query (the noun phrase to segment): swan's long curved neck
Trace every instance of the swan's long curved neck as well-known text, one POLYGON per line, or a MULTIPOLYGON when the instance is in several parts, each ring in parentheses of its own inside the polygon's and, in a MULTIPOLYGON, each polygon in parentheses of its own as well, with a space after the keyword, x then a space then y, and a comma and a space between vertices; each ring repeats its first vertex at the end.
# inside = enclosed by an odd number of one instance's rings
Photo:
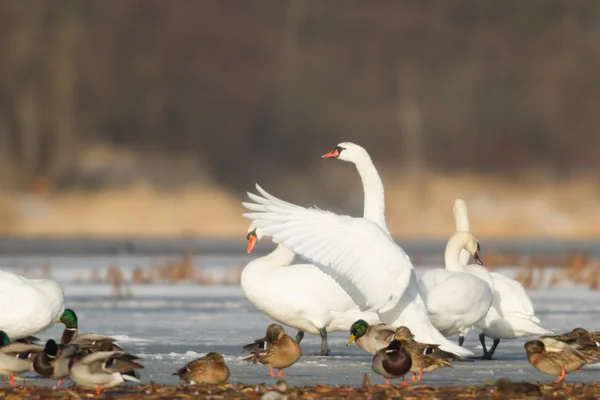
POLYGON ((464 267, 460 259, 460 254, 465 244, 465 237, 461 235, 455 235, 450 238, 447 244, 444 257, 446 269, 450 271, 460 272, 464 272, 464 267))
POLYGON ((360 158, 355 161, 355 164, 361 179, 363 185, 364 195, 364 218, 374 222, 384 230, 389 233, 385 218, 385 200, 383 183, 369 155, 365 152, 360 158))
MULTIPOLYGON (((467 206, 465 202, 461 199, 457 199, 455 202, 454 209, 453 208, 456 228, 456 232, 461 231, 470 232, 470 226, 468 218, 467 206)), ((470 254, 464 249, 460 252, 460 256, 459 260, 461 265, 465 266, 469 264, 470 254)))
POLYGON ((289 265, 295 257, 295 253, 282 245, 278 245, 276 249, 267 255, 255 260, 250 263, 253 265, 259 265, 262 267, 270 267, 275 268, 289 265))

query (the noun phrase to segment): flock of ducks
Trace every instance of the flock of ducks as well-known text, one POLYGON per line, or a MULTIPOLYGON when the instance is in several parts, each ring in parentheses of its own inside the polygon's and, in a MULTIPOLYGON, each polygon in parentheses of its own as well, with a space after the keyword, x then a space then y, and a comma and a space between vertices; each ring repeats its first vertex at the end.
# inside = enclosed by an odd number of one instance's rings
MULTIPOLYGON (((259 195, 247 193, 252 201, 243 204, 250 212, 243 215, 252 220, 247 232, 248 254, 262 237, 269 236, 279 246, 268 255, 251 261, 242 271, 241 286, 249 302, 279 323, 268 326, 265 336, 243 347, 249 354, 245 361, 267 365, 270 377, 283 377, 283 370, 295 364, 303 354, 300 345, 305 333, 321 335, 321 356, 331 355, 327 340, 328 332, 349 331, 348 346, 353 343, 373 356, 372 370, 386 379, 401 379, 401 385, 408 385, 404 377, 409 372, 413 374, 411 381, 420 382, 423 374, 442 368, 452 368, 452 362, 472 361, 473 352, 463 347, 464 338, 471 330, 479 333, 484 359, 491 359, 501 340, 532 336, 540 337, 525 344, 526 357, 534 367, 547 374, 558 376, 557 382, 562 382, 566 374, 600 359, 600 333, 590 333, 582 328, 557 336, 541 326, 528 296, 520 282, 484 268, 481 258, 479 242, 470 231, 466 203, 458 198, 454 205, 456 231, 450 238, 445 249, 444 268, 429 270, 418 280, 409 256, 392 239, 386 224, 383 184, 366 150, 356 144, 344 142, 322 157, 349 161, 356 166, 364 186, 364 216, 359 218, 335 214, 315 208, 305 208, 275 198, 257 185, 259 195), (295 339, 289 336, 282 325, 298 329, 295 339), (297 255, 310 263, 291 264, 297 255), (487 350, 485 338, 493 339, 492 347, 487 350), (458 345, 447 338, 459 334, 458 345)), ((75 311, 64 307, 63 291, 57 283, 46 279, 30 279, 0 270, 0 301, 24 304, 20 310, 5 309, 0 318, 0 375, 10 376, 9 383, 14 385, 14 376, 34 370, 43 377, 57 380, 57 387, 67 375, 81 386, 101 389, 118 385, 126 381, 139 381, 140 358, 122 349, 113 338, 97 334, 79 334, 75 311), (44 346, 37 345, 32 335, 49 327, 58 320, 66 326, 59 342, 49 339, 44 346)), ((221 383, 230 378, 230 372, 221 354, 211 352, 177 370, 174 374, 189 383, 221 383)))

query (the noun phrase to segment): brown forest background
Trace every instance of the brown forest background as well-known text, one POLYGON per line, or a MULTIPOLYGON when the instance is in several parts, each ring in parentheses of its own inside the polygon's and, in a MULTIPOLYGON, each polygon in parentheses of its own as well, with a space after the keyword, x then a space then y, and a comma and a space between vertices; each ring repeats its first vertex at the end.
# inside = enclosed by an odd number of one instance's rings
POLYGON ((247 222, 241 218, 239 202, 256 181, 287 200, 358 214, 362 206, 360 183, 352 167, 318 157, 340 141, 355 141, 368 149, 385 180, 390 224, 396 234, 419 236, 445 236, 452 228, 451 201, 459 195, 469 202, 474 228, 486 236, 600 236, 598 171, 600 138, 600 3, 574 0, 415 1, 225 0, 218 1, 50 0, 2 0, 0 6, 0 231, 6 234, 40 235, 65 234, 114 235, 158 234, 243 235, 247 222))

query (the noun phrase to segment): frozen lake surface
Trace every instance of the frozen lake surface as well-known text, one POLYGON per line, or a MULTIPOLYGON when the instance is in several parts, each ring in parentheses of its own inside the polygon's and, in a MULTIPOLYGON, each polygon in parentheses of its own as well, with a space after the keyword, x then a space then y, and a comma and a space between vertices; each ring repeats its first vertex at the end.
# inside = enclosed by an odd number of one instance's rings
MULTIPOLYGON (((261 365, 247 365, 242 359, 241 346, 263 335, 266 327, 272 320, 254 308, 246 299, 240 286, 202 286, 195 284, 169 284, 135 285, 131 287, 132 298, 116 299, 110 297, 110 286, 106 284, 73 283, 73 266, 64 264, 60 266, 53 265, 52 275, 64 285, 67 306, 78 312, 80 331, 105 334, 116 338, 127 351, 142 357, 145 368, 141 373, 144 382, 151 380, 164 384, 174 384, 179 381, 171 373, 189 361, 210 351, 222 353, 231 371, 230 382, 259 383, 274 383, 275 379, 269 377, 267 368, 261 365)), ((364 373, 370 373, 373 383, 382 383, 384 379, 371 372, 371 357, 354 345, 347 347, 348 332, 338 332, 328 335, 332 357, 311 356, 320 350, 320 337, 306 334, 301 346, 305 355, 292 367, 285 370, 290 386, 319 383, 360 386, 364 373)), ((424 376, 424 383, 437 386, 478 384, 504 377, 514 380, 549 381, 556 378, 538 372, 526 360, 523 345, 527 339, 500 342, 493 361, 456 362, 453 369, 446 368, 424 376)), ((538 315, 544 326, 556 332, 564 332, 579 326, 592 330, 600 330, 598 293, 583 287, 568 286, 529 292, 538 315)), ((592 382, 597 380, 600 364, 584 366, 584 371, 568 374, 567 382, 592 382)), ((476 333, 469 333, 464 345, 479 355, 481 348, 476 333)), ((37 336, 43 340, 60 337, 63 325, 59 324, 37 336)), ((33 374, 27 374, 28 383, 39 385, 53 385, 53 381, 42 379, 33 374)), ((289 335, 295 335, 295 329, 286 328, 289 335)))

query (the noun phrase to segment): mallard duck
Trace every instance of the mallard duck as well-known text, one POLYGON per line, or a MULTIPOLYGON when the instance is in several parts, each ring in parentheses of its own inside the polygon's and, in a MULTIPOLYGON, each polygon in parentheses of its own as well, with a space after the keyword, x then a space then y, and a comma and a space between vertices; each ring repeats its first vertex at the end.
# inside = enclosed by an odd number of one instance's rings
POLYGON ((403 348, 401 342, 395 339, 385 348, 379 350, 373 358, 372 363, 372 370, 386 379, 386 384, 390 385, 389 379, 402 378, 402 386, 408 386, 403 376, 412 368, 412 361, 411 356, 407 350, 403 348))
POLYGON ((0 328, 12 339, 24 338, 51 327, 64 310, 64 298, 61 286, 56 281, 45 279, 31 279, 3 270, 0 273, 0 304, 19 304, 21 307, 5 307, 0 315, 0 328))
POLYGON ((79 350, 78 346, 73 344, 59 345, 52 339, 47 341, 43 351, 37 354, 33 361, 33 368, 39 375, 46 378, 59 380, 58 381, 56 386, 60 386, 63 379, 69 375, 69 368, 70 358, 79 350))
POLYGON ((140 382, 135 370, 145 368, 136 361, 139 357, 120 351, 102 351, 85 355, 84 353, 78 353, 70 359, 69 370, 70 375, 73 380, 80 385, 86 387, 96 388, 96 394, 100 394, 102 388, 114 387, 126 381, 136 382, 140 382))
POLYGON ((181 379, 189 383, 203 383, 218 384, 226 381, 229 377, 230 373, 222 355, 214 352, 210 352, 205 356, 197 359, 190 362, 180 369, 176 371, 173 375, 177 375, 181 379))
POLYGON ((271 377, 275 377, 273 373, 273 368, 279 369, 277 377, 284 377, 282 373, 283 369, 289 367, 298 361, 302 354, 301 349, 295 340, 286 334, 282 326, 277 324, 271 324, 267 329, 265 338, 256 340, 249 346, 260 343, 259 348, 253 347, 251 355, 245 360, 254 363, 260 362, 265 365, 269 366, 269 372, 271 377))
POLYGON ((75 312, 71 309, 65 309, 62 316, 57 322, 66 325, 60 340, 60 345, 69 344, 76 344, 81 348, 85 348, 89 350, 89 352, 106 351, 124 351, 121 347, 116 344, 116 339, 111 338, 100 334, 89 333, 79 334, 78 327, 78 318, 75 312))
POLYGON ((395 328, 388 324, 380 323, 369 325, 366 321, 361 319, 353 323, 350 329, 350 337, 347 343, 348 347, 354 340, 358 346, 374 356, 378 350, 385 348, 390 344, 394 336, 395 328))
POLYGON ((421 382, 423 372, 432 372, 440 368, 448 367, 453 368, 452 364, 440 354, 441 350, 439 350, 438 345, 432 345, 415 342, 413 336, 409 329, 409 328, 402 326, 397 329, 394 335, 394 340, 399 341, 404 349, 410 354, 412 361, 412 365, 409 371, 413 373, 412 382, 421 382), (437 349, 439 351, 436 358, 433 355, 437 349), (418 374, 418 378, 416 378, 417 372, 418 374))
POLYGON ((57 321, 57 323, 63 323, 65 326, 62 336, 60 340, 60 344, 65 344, 71 342, 72 339, 77 336, 78 332, 78 318, 75 312, 71 309, 66 308, 60 318, 57 321))
POLYGON ((44 348, 36 344, 31 344, 16 342, 11 343, 9 338, 5 331, 0 331, 0 375, 9 376, 9 384, 14 387, 14 377, 17 375, 28 372, 33 370, 33 356, 38 353, 42 352, 44 348))
POLYGON ((538 370, 546 374, 559 376, 555 383, 563 382, 566 374, 580 368, 587 363, 585 356, 578 351, 567 344, 550 338, 543 338, 539 340, 534 340, 526 342, 524 346, 527 354, 528 361, 538 370))
POLYGON ((593 339, 588 331, 583 328, 576 328, 569 332, 561 335, 551 336, 544 336, 540 337, 540 340, 549 339, 557 340, 565 343, 577 350, 585 356, 588 362, 595 362, 600 360, 600 349, 597 344, 593 339))

